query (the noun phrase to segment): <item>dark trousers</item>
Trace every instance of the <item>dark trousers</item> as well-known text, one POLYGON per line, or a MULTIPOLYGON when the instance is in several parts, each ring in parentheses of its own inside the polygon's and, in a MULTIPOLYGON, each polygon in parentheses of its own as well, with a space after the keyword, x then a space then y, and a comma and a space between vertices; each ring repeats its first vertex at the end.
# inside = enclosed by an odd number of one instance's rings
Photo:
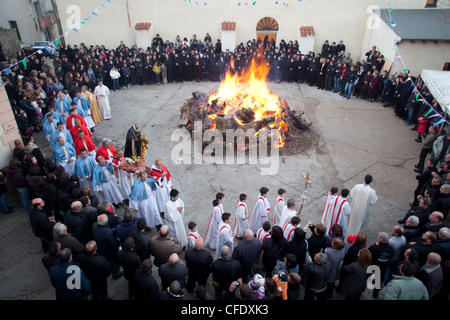
POLYGON ((313 290, 308 287, 305 287, 305 293, 304 300, 307 301, 313 301, 317 296, 317 300, 320 301, 325 301, 327 296, 327 290, 324 290, 320 292, 317 292, 313 290))
POLYGON ((421 171, 419 172, 423 172, 425 163, 425 160, 427 156, 432 150, 432 148, 422 148, 421 152, 420 153, 419 158, 418 169, 421 171))

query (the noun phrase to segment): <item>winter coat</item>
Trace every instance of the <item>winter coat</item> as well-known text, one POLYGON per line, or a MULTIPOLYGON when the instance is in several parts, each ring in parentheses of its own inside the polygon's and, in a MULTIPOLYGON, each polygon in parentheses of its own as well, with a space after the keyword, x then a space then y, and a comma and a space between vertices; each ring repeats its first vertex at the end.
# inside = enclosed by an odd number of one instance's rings
POLYGON ((427 290, 425 286, 421 281, 414 277, 409 277, 403 276, 393 275, 393 279, 379 292, 378 297, 379 300, 428 300, 429 296, 427 290))

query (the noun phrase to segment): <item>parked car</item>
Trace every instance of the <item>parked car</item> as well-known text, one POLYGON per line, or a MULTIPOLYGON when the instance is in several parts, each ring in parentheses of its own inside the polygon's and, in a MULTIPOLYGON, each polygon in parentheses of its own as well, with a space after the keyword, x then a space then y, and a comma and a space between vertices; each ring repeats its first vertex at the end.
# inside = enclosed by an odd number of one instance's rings
POLYGON ((32 48, 35 52, 39 50, 42 50, 42 55, 45 56, 49 56, 53 57, 54 56, 56 51, 55 48, 50 45, 50 42, 46 41, 35 41, 33 44, 32 48), (47 47, 51 52, 51 54, 44 48, 47 47))

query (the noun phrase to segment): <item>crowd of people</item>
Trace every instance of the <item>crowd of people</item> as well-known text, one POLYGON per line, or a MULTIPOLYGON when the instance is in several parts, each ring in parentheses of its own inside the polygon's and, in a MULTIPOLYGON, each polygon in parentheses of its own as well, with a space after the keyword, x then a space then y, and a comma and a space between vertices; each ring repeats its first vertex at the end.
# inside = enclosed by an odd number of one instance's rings
MULTIPOLYGON (((126 47, 122 41, 117 48, 109 50, 102 46, 60 46, 51 66, 37 55, 1 74, 22 138, 17 140, 10 165, 0 176, 0 206, 4 215, 15 212, 7 203, 6 175, 18 191, 22 205, 29 216, 34 235, 40 239, 44 253, 43 261, 58 299, 108 299, 108 278, 117 279, 123 275, 127 281, 129 297, 137 299, 185 299, 185 290, 194 293, 195 299, 296 300, 302 296, 306 300, 331 300, 336 292, 348 299, 359 299, 367 287, 368 268, 374 265, 380 268, 381 286, 373 290, 373 297, 380 299, 448 299, 450 232, 444 222, 450 208, 450 184, 446 181, 450 170, 450 133, 435 125, 438 117, 424 117, 429 107, 417 98, 417 90, 433 104, 436 114, 440 108, 420 79, 405 73, 390 76, 383 70, 384 58, 374 47, 366 55, 367 59, 354 63, 343 42, 323 45, 321 53, 300 54, 297 41, 281 42, 277 48, 274 43, 253 40, 238 46, 234 52, 222 51, 219 39, 213 47, 208 33, 202 42, 196 36, 164 42, 158 34, 149 48, 126 47), (348 99, 353 95, 371 101, 394 106, 395 114, 419 132, 418 142, 424 143, 416 170, 418 183, 411 208, 390 232, 380 232, 375 243, 370 246, 366 234, 370 216, 370 207, 378 202, 375 191, 369 187, 372 179, 368 174, 364 182, 351 190, 332 188, 326 197, 321 221, 300 226, 301 209, 296 209, 295 201, 286 197, 286 191, 279 188, 273 209, 268 198, 269 188, 263 187, 250 215, 245 193, 239 196, 237 208, 223 209, 225 194, 216 194, 206 233, 201 235, 196 221, 183 221, 184 207, 179 191, 171 188, 171 174, 160 159, 134 172, 126 171, 120 164, 128 158, 141 155, 142 143, 139 122, 130 127, 124 149, 115 148, 107 138, 98 146, 91 140, 97 124, 112 117, 108 98, 110 91, 129 88, 133 85, 163 84, 186 81, 221 81, 227 72, 242 72, 253 58, 262 58, 271 66, 268 81, 305 83, 323 90, 333 91, 348 99), (67 288, 67 269, 74 265, 80 266, 81 288, 67 288), (46 136, 53 154, 48 157, 32 138, 36 132, 46 136), (160 286, 151 273, 155 265, 158 269, 160 286), (214 297, 207 296, 209 285, 214 286, 214 297), (159 233, 150 240, 149 229, 159 233), (116 213, 119 207, 124 209, 123 218, 116 213)), ((28 53, 20 51, 17 57, 19 62, 28 53)))

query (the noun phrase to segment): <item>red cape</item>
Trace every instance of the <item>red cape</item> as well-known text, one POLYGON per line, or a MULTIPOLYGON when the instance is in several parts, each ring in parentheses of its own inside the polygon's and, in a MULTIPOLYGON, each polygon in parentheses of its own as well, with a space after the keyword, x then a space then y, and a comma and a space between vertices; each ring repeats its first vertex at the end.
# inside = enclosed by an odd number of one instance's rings
MULTIPOLYGON (((110 159, 108 151, 102 144, 98 149, 96 155, 96 161, 100 155, 101 156, 106 160, 108 160, 110 159)), ((111 145, 112 146, 108 149, 110 150, 112 155, 117 158, 117 156, 116 149, 111 145)), ((117 164, 119 163, 119 159, 111 159, 113 163, 117 164)))
MULTIPOLYGON (((162 174, 162 172, 156 169, 152 168, 150 175, 152 176, 156 176, 158 179, 161 178, 162 174)), ((162 169, 165 173, 166 172, 167 181, 170 181, 171 174, 170 173, 166 166, 162 165, 162 169)))
MULTIPOLYGON (((73 126, 72 124, 72 116, 66 117, 66 126, 67 130, 71 130, 73 126)), ((86 123, 84 119, 81 115, 75 114, 74 116, 73 114, 73 118, 78 119, 81 121, 81 124, 86 126, 86 123)))
POLYGON ((89 138, 92 137, 92 134, 90 130, 85 125, 81 124, 81 125, 79 128, 75 126, 70 130, 70 132, 74 141, 78 138, 78 131, 81 130, 84 132, 85 136, 89 138))
MULTIPOLYGON (((82 140, 78 137, 76 137, 76 138, 74 141, 74 145, 77 157, 78 156, 80 155, 80 150, 82 149, 86 149, 86 148, 82 140)), ((92 140, 88 137, 85 137, 84 139, 88 148, 87 151, 90 152, 96 149, 96 147, 92 140)))

